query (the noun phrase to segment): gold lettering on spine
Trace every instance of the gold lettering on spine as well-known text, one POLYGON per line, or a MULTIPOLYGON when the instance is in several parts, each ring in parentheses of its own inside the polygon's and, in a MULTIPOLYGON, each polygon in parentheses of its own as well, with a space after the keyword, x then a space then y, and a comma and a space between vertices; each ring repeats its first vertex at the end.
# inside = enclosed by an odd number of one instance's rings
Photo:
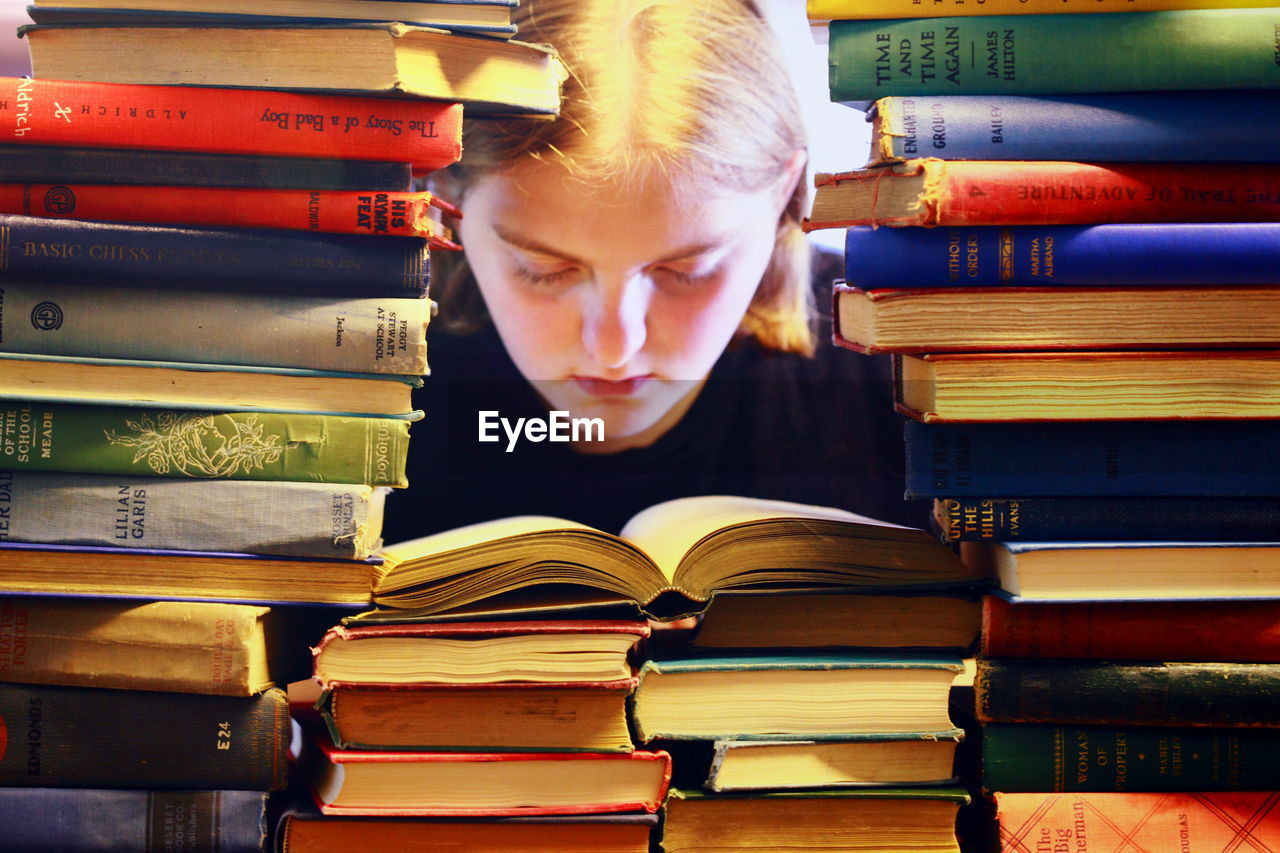
POLYGON ((999 249, 998 253, 999 261, 999 280, 1004 281, 1012 281, 1014 274, 1014 235, 1011 229, 1001 229, 999 236, 999 249))

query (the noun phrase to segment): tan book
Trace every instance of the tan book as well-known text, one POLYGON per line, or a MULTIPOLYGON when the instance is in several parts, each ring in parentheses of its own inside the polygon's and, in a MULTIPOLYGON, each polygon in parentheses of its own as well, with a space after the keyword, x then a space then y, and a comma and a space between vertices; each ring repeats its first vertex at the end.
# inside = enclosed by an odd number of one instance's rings
POLYGON ((899 410, 923 422, 1099 420, 1223 419, 1280 418, 1280 350, 1195 351, 1191 352, 1133 352, 965 353, 896 356, 896 400, 899 410))
POLYGON ((861 353, 900 352, 913 353, 1012 350, 1218 349, 1280 347, 1280 286, 1157 287, 931 288, 912 289, 907 281, 898 289, 864 290, 837 283, 835 290, 836 341, 861 353))
POLYGON ((249 696, 306 673, 308 665, 306 645, 311 638, 300 621, 268 607, 210 602, 160 601, 144 603, 114 600, 12 596, 0 598, 0 681, 22 683, 241 696, 249 696))

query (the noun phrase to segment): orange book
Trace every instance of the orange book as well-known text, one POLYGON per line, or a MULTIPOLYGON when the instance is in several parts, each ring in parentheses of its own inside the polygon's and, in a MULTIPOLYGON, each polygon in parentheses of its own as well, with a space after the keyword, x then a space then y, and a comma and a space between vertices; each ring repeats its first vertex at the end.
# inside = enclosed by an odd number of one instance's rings
POLYGON ((377 234, 426 238, 436 248, 459 248, 449 240, 449 230, 429 215, 432 207, 460 217, 458 209, 428 192, 362 191, 199 187, 0 183, 0 213, 116 222, 300 230, 347 234, 377 234))
POLYGON ((995 794, 1002 852, 1013 853, 1055 853, 1059 851, 1189 851, 1204 853, 1211 851, 1270 851, 1280 846, 1280 792, 1229 792, 1225 793, 1121 793, 995 794))
POLYGON ((455 162, 461 155, 462 106, 446 102, 279 91, 0 78, 0 118, 4 142, 14 144, 185 151, 399 162, 411 162, 415 174, 424 174, 455 162))

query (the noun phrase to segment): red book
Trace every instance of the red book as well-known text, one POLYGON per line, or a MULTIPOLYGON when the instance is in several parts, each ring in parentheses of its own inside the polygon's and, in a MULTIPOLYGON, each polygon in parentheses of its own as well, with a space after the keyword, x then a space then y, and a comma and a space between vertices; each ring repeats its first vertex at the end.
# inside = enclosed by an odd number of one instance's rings
POLYGON ((456 162, 461 155, 461 105, 440 102, 276 91, 0 78, 0 121, 6 129, 0 136, 2 143, 348 159, 412 163, 415 174, 423 174, 456 162))
POLYGON ((1002 852, 1012 853, 1055 853, 1059 851, 1143 851, 1206 853, 1213 851, 1273 851, 1280 845, 1280 792, 1183 793, 1068 793, 995 794, 1002 852))
POLYGON ((1059 658, 1095 660, 1160 660, 1187 661, 1280 662, 1280 601, 1168 601, 1045 603, 1021 602, 1013 604, 992 595, 983 599, 982 655, 988 657, 1059 658))
POLYGON ((379 234, 425 238, 438 248, 458 248, 448 237, 448 230, 429 215, 431 206, 459 216, 458 209, 428 192, 361 191, 153 186, 0 183, 0 213, 113 222, 298 230, 347 234, 379 234))
POLYGON ((1084 224, 1132 222, 1260 222, 1280 219, 1280 166, 1233 164, 1098 164, 1051 161, 952 161, 917 159, 894 165, 818 176, 812 212, 804 227, 808 230, 853 226, 942 226, 1084 224))
POLYGON ((296 759, 322 813, 335 815, 482 816, 601 813, 635 811, 656 812, 665 797, 671 774, 670 756, 664 752, 596 753, 484 753, 378 752, 337 749, 321 732, 309 732, 296 759))

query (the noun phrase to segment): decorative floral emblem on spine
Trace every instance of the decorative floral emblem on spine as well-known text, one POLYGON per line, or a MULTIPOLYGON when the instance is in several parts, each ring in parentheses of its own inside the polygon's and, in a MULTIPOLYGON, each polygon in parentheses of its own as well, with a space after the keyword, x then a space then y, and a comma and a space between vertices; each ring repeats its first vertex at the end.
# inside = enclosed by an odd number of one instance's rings
POLYGON ((264 435, 255 415, 250 413, 241 420, 228 416, 220 416, 221 424, 211 414, 160 412, 154 416, 147 414, 124 423, 133 434, 119 434, 111 430, 103 431, 112 445, 138 448, 132 462, 144 462, 157 474, 179 473, 191 477, 229 477, 239 473, 247 474, 279 460, 282 451, 280 435, 264 435), (234 428, 232 434, 226 434, 220 426, 234 428))

